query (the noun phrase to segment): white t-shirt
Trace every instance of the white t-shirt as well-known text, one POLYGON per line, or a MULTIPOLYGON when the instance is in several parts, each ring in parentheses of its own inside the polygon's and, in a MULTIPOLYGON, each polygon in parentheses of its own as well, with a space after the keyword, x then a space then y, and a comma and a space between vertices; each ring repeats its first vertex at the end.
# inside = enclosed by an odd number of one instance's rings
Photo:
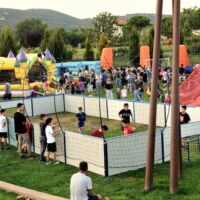
POLYGON ((55 137, 53 135, 54 132, 52 127, 51 126, 47 126, 45 130, 46 135, 47 139, 47 143, 50 143, 48 144, 56 142, 55 139, 55 137))
POLYGON ((122 89, 121 92, 122 98, 127 98, 127 89, 122 89))
POLYGON ((75 174, 71 177, 70 186, 70 199, 73 200, 88 200, 88 191, 86 190, 92 189, 92 182, 91 178, 80 172, 79 172, 75 174))
POLYGON ((0 133, 7 133, 8 132, 7 121, 5 116, 1 115, 0 116, 0 133))

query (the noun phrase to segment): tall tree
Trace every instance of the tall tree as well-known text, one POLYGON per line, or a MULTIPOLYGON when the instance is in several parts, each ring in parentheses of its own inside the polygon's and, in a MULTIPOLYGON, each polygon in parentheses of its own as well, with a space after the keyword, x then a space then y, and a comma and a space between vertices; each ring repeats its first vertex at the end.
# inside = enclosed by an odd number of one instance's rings
POLYGON ((136 28, 134 26, 131 31, 131 33, 129 39, 129 59, 130 63, 135 65, 136 67, 139 63, 139 56, 140 46, 139 48, 140 39, 139 34, 136 28))
POLYGON ((43 51, 45 51, 46 48, 49 48, 49 40, 51 32, 50 31, 47 27, 44 32, 44 35, 40 44, 40 49, 43 51))
POLYGON ((94 53, 92 49, 90 37, 90 35, 88 35, 88 36, 85 43, 87 44, 85 44, 86 48, 84 55, 84 60, 89 61, 95 60, 94 59, 94 53))
POLYGON ((34 18, 32 19, 27 19, 17 24, 16 29, 16 33, 21 45, 25 47, 37 47, 39 46, 43 36, 45 28, 48 26, 44 24, 43 24, 41 20, 39 19, 34 18))
POLYGON ((116 30, 116 27, 113 25, 116 24, 117 17, 112 15, 111 13, 107 12, 103 12, 101 13, 94 18, 93 19, 93 23, 95 30, 95 31, 97 35, 97 39, 99 38, 102 32, 105 33, 109 40, 111 40, 113 36, 113 34, 116 30))
POLYGON ((162 35, 163 35, 169 38, 172 38, 172 17, 167 17, 163 19, 162 22, 162 27, 161 31, 162 35))
POLYGON ((107 37, 105 33, 103 33, 105 32, 101 33, 98 45, 98 53, 97 57, 101 58, 100 57, 103 49, 104 48, 109 46, 109 42, 107 37))
POLYGON ((49 39, 49 49, 52 54, 53 54, 57 61, 64 61, 64 60, 66 57, 66 50, 65 48, 63 34, 61 28, 58 28, 54 29, 49 39))
POLYGON ((148 40, 148 45, 150 49, 150 58, 153 58, 153 52, 154 38, 154 29, 152 26, 149 31, 148 40))
POLYGON ((9 51, 12 50, 15 55, 17 52, 16 41, 14 32, 9 28, 5 27, 7 28, 3 28, 0 33, 0 55, 4 57, 6 57, 7 56, 9 51))

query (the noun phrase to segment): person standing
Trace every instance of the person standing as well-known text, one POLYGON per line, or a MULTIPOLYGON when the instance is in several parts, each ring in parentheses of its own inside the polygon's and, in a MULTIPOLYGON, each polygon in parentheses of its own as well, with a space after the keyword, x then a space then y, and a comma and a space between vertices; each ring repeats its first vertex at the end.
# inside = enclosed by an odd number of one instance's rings
POLYGON ((71 177, 70 184, 70 199, 73 200, 102 200, 102 197, 99 195, 93 195, 93 193, 92 189, 93 189, 92 185, 92 181, 90 177, 86 176, 86 175, 88 171, 88 166, 87 162, 80 162, 79 167, 79 172, 75 174, 71 177))
POLYGON ((182 106, 181 108, 180 115, 180 124, 185 124, 190 122, 191 121, 190 117, 187 112, 186 113, 187 107, 186 106, 182 106))
POLYGON ((7 144, 8 130, 8 126, 6 116, 6 111, 5 109, 1 109, 0 111, 0 151, 4 148, 6 149, 7 148, 7 144), (2 141, 3 143, 3 145, 1 145, 2 141))
MULTIPOLYGON (((129 106, 127 102, 126 104, 125 102, 124 107, 119 113, 119 116, 121 120, 122 124, 125 119, 127 123, 130 124, 131 120, 130 119, 131 117, 133 122, 134 121, 132 113, 130 109, 129 110, 129 106)), ((122 130, 123 128, 123 123, 122 125, 122 130)))
POLYGON ((61 131, 60 129, 52 129, 54 128, 58 125, 57 124, 53 124, 52 120, 53 120, 52 118, 48 118, 46 121, 46 126, 45 131, 47 139, 47 152, 48 150, 47 157, 47 161, 46 165, 48 165, 52 162, 49 161, 50 155, 51 152, 53 155, 54 165, 60 164, 59 163, 56 159, 56 153, 57 149, 56 146, 56 142, 55 138, 57 134, 58 135, 61 131))
POLYGON ((40 149, 41 147, 40 152, 40 162, 42 162, 46 161, 46 160, 44 156, 46 150, 47 144, 47 140, 45 130, 46 126, 46 122, 47 118, 46 114, 41 114, 40 117, 40 125, 39 123, 40 127, 40 147, 41 145, 40 149))
POLYGON ((83 133, 85 126, 86 116, 85 112, 81 111, 83 110, 82 107, 79 107, 78 110, 79 111, 76 116, 76 117, 78 121, 78 127, 80 131, 81 135, 83 133))
POLYGON ((23 113, 25 108, 24 105, 25 104, 19 103, 17 105, 17 111, 14 115, 14 121, 15 127, 15 131, 18 136, 19 150, 19 154, 21 158, 24 158, 24 154, 22 152, 22 145, 23 139, 27 145, 27 148, 29 157, 32 157, 31 153, 31 149, 30 140, 26 130, 26 119, 23 113))
POLYGON ((5 101, 7 98, 9 101, 12 97, 11 90, 11 85, 6 79, 5 84, 5 93, 3 97, 5 101))

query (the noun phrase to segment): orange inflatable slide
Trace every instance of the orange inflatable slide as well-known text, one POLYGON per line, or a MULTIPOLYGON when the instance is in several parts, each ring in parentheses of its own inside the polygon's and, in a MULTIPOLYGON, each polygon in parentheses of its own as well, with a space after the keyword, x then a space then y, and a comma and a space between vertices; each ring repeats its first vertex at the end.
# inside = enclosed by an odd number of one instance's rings
POLYGON ((200 106, 200 64, 199 64, 194 67, 194 70, 190 76, 181 84, 179 88, 180 96, 180 104, 183 105, 200 106))
POLYGON ((147 67, 147 68, 151 67, 150 58, 150 48, 147 46, 141 46, 140 49, 140 65, 143 67, 147 67))
POLYGON ((101 58, 100 63, 101 61, 101 67, 104 69, 108 69, 113 67, 113 52, 112 48, 104 48, 102 51, 101 58))
POLYGON ((185 45, 180 45, 179 48, 180 52, 179 61, 179 67, 183 66, 184 68, 189 66, 189 61, 188 56, 187 49, 185 45))

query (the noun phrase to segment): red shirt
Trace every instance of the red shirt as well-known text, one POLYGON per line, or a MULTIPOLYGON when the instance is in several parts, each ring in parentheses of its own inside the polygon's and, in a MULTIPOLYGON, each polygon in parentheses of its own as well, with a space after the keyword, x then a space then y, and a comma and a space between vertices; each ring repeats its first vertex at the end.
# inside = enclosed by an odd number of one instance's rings
POLYGON ((92 131, 91 136, 102 138, 103 138, 103 132, 99 130, 97 130, 93 132, 92 131))
POLYGON ((124 127, 124 135, 126 135, 133 134, 135 129, 135 128, 129 125, 125 126, 127 127, 124 127))

